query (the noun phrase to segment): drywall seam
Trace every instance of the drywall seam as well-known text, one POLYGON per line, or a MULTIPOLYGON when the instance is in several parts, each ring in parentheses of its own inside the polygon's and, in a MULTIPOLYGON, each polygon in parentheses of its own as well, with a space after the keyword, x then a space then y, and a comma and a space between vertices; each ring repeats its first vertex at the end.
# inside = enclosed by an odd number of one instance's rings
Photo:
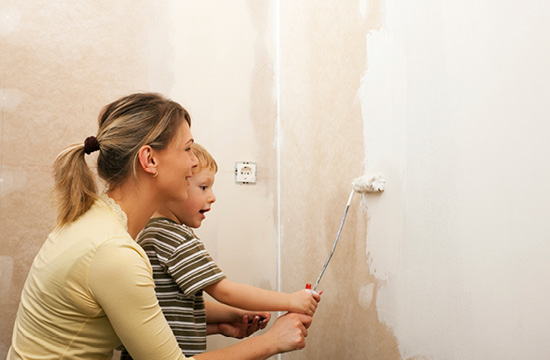
POLYGON ((274 73, 274 83, 276 96, 275 100, 276 104, 276 154, 277 168, 277 227, 278 231, 277 236, 277 289, 280 293, 282 291, 281 280, 281 138, 280 99, 280 0, 276 0, 275 3, 275 29, 274 33, 275 37, 275 50, 274 73))
MULTIPOLYGON (((281 265, 282 261, 281 236, 282 231, 281 216, 281 132, 280 103, 280 53, 281 49, 280 34, 281 29, 280 12, 280 0, 276 0, 274 3, 275 11, 275 29, 274 33, 275 37, 275 49, 274 72, 274 78, 276 110, 276 146, 277 180, 277 291, 282 292, 282 278, 281 265)), ((282 358, 281 354, 278 354, 276 359, 281 360, 282 358)), ((280 311, 279 316, 282 314, 280 311)))

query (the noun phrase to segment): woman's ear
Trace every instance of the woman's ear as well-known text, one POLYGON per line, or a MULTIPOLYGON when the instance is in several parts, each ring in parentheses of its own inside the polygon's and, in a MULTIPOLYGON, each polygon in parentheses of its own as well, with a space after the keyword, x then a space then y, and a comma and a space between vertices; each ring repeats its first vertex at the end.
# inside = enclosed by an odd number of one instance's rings
POLYGON ((158 172, 156 168, 157 164, 154 154, 154 150, 149 145, 145 145, 140 148, 138 153, 138 157, 139 163, 141 167, 145 172, 150 174, 154 177, 158 176, 158 172))

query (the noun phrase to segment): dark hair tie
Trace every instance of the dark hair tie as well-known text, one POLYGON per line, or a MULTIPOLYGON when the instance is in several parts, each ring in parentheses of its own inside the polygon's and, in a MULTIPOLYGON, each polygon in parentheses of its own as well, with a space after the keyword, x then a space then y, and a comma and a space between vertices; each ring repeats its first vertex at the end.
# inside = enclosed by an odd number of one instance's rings
POLYGON ((98 142, 95 136, 91 136, 87 138, 86 137, 84 144, 84 152, 89 155, 91 153, 100 150, 100 147, 98 142))

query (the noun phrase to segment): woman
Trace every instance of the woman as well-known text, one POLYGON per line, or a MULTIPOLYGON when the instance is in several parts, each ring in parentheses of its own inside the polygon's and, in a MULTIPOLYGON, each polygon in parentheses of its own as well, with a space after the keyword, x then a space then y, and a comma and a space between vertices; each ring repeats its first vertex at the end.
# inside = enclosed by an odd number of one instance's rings
MULTIPOLYGON (((135 359, 185 359, 163 315, 156 299, 150 264, 145 253, 133 240, 160 204, 168 200, 186 199, 189 176, 197 161, 190 147, 193 141, 190 129, 190 116, 180 105, 157 94, 143 93, 124 97, 106 106, 100 114, 98 136, 87 138, 83 145, 73 145, 61 153, 55 161, 55 191, 58 202, 57 226, 49 236, 34 260, 24 287, 16 320, 8 359, 110 359, 114 348, 122 343, 135 359), (97 171, 106 186, 106 192, 98 196, 94 177, 84 157, 98 150, 97 171)), ((265 359, 274 354, 304 347, 311 318, 303 315, 288 314, 279 318, 268 332, 260 336, 247 339, 229 348, 197 355, 193 359, 265 359)))

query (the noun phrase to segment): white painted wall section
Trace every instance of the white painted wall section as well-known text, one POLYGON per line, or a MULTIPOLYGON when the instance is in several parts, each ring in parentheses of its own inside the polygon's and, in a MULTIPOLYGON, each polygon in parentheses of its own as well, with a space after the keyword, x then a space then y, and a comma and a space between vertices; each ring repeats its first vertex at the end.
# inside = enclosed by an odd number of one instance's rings
POLYGON ((384 28, 366 35, 367 57, 366 71, 358 95, 362 103, 364 124, 366 173, 379 173, 387 177, 386 191, 379 196, 366 195, 368 222, 367 248, 371 269, 382 284, 378 290, 376 302, 381 320, 393 330, 403 359, 550 359, 550 313, 547 305, 550 301, 550 220, 550 161, 548 100, 550 96, 550 28, 548 24, 550 3, 541 1, 418 1, 411 4, 396 0, 384 2, 384 28))

